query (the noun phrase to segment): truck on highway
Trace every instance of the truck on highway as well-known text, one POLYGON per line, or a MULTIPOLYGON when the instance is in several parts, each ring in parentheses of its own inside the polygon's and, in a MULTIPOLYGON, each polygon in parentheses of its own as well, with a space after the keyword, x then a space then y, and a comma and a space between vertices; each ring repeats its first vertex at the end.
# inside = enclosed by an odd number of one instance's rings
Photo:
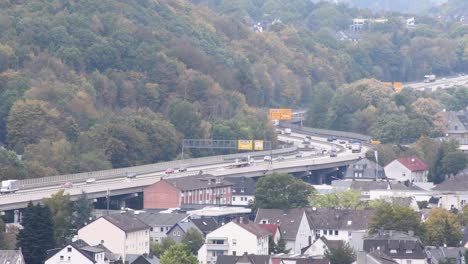
POLYGON ((20 182, 17 180, 5 180, 1 182, 1 184, 0 193, 3 194, 9 193, 13 193, 19 190, 20 188, 20 182))
POLYGON ((292 132, 291 128, 285 128, 284 132, 285 132, 286 135, 290 135, 292 132))
POLYGON ((235 160, 235 163, 231 166, 234 168, 246 167, 251 165, 254 161, 249 155, 247 155, 235 160))
POLYGON ((334 144, 331 148, 330 153, 330 157, 337 157, 337 149, 335 145, 334 144))
POLYGON ((362 146, 361 142, 353 141, 351 144, 351 149, 352 153, 360 153, 361 151, 362 146))
POLYGON ((430 74, 432 75, 425 75, 424 78, 424 83, 426 83, 435 82, 436 80, 436 75, 430 74))

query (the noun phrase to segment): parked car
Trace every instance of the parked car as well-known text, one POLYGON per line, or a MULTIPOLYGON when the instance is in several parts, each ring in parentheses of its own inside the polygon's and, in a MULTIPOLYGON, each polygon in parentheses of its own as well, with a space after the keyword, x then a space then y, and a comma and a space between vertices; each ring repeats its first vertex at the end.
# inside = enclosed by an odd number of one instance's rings
POLYGON ((86 184, 90 184, 95 182, 97 180, 94 178, 89 178, 86 180, 86 184))
POLYGON ((172 168, 169 168, 165 170, 165 174, 172 174, 176 171, 172 168))
POLYGON ((67 182, 63 184, 62 187, 65 188, 72 188, 73 186, 74 185, 70 182, 67 182))

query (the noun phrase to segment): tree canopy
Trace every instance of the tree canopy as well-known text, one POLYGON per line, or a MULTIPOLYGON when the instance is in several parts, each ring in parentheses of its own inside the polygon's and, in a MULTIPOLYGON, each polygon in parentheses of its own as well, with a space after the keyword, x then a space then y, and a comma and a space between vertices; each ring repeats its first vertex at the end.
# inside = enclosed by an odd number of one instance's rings
POLYGON ((291 208, 304 207, 308 205, 308 197, 315 191, 313 187, 289 174, 280 174, 274 173, 263 177, 256 183, 254 208, 269 208, 286 209, 291 208))
POLYGON ((420 218, 417 212, 408 207, 399 205, 395 205, 383 202, 376 207, 376 212, 371 220, 370 225, 370 233, 377 233, 380 229, 387 230, 403 231, 405 232, 412 231, 420 237, 424 235, 424 229, 421 223, 420 218))

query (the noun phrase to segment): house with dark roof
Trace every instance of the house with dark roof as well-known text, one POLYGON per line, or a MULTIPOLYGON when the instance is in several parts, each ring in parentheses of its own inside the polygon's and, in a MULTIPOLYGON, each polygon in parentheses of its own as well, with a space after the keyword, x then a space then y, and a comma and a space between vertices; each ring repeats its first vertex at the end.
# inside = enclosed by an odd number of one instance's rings
POLYGON ((468 198, 468 169, 467 169, 447 179, 441 183, 432 188, 434 197, 438 197, 438 202, 437 206, 449 210, 453 208, 461 209, 467 204, 468 198))
POLYGON ((361 251, 357 253, 357 263, 374 264, 397 264, 400 262, 397 262, 390 257, 386 255, 380 251, 374 251, 369 253, 364 251, 361 251))
POLYGON ((315 257, 303 255, 295 254, 294 255, 288 254, 278 254, 270 257, 271 263, 272 264, 330 264, 330 261, 327 259, 319 257, 315 257))
POLYGON ((326 251, 327 251, 341 247, 345 242, 341 240, 328 240, 326 237, 322 236, 314 241, 312 244, 302 250, 301 254, 304 255, 325 257, 325 255, 326 251))
POLYGON ((113 214, 100 217, 82 228, 78 232, 78 238, 90 245, 97 245, 101 244, 112 252, 120 255, 125 262, 127 254, 136 254, 140 255, 149 253, 150 231, 151 227, 130 213, 120 213, 118 214, 113 214))
POLYGON ((73 243, 69 243, 65 247, 57 249, 49 250, 47 253, 48 256, 44 264, 68 263, 73 264, 105 264, 110 262, 106 262, 104 250, 98 248, 87 246, 83 248, 76 247, 73 243))
POLYGON ((345 179, 381 179, 385 178, 385 171, 381 166, 374 162, 368 159, 364 158, 359 160, 352 164, 348 165, 346 172, 344 176, 345 179))
POLYGON ((462 110, 464 111, 452 112, 444 112, 444 119, 446 126, 448 137, 454 139, 458 141, 460 145, 468 145, 468 110, 462 110))
POLYGON ((259 208, 254 221, 259 224, 275 224, 279 225, 281 232, 281 237, 286 243, 286 249, 291 249, 290 253, 300 254, 302 249, 308 246, 312 243, 313 237, 308 219, 306 215, 306 210, 303 208, 297 208, 285 210, 279 209, 267 209, 259 208))
POLYGON ((415 156, 410 157, 405 157, 394 160, 384 167, 387 178, 398 181, 405 182, 405 181, 412 182, 426 182, 428 181, 427 177, 428 173, 428 165, 423 161, 419 158, 415 156))
POLYGON ((184 235, 191 229, 192 229, 200 233, 201 235, 205 236, 209 233, 217 229, 219 227, 218 223, 212 218, 204 217, 202 218, 188 218, 181 221, 177 223, 171 228, 167 231, 166 235, 170 238, 177 242, 181 242, 184 235))
POLYGON ((149 186, 144 189, 144 209, 153 208, 159 209, 187 207, 191 205, 231 205, 232 199, 232 187, 234 184, 225 180, 221 177, 215 177, 211 175, 198 175, 198 176, 175 178, 163 179, 149 186))
POLYGON ((205 244, 198 250, 198 259, 200 264, 215 264, 219 255, 226 255, 237 256, 247 254, 264 255, 268 255, 269 251, 269 233, 254 222, 248 220, 248 218, 241 217, 221 226, 207 235, 205 240, 205 244))
POLYGON ((0 250, 0 263, 17 264, 23 264, 25 263, 24 258, 22 254, 21 250, 0 250))
POLYGON ((353 209, 343 209, 321 208, 308 208, 306 212, 312 231, 316 239, 323 237, 327 239, 327 241, 343 241, 347 243, 357 251, 362 250, 363 238, 366 235, 369 228, 369 224, 375 213, 375 209, 365 209, 361 210, 353 209))
POLYGON ((396 231, 381 231, 381 232, 364 237, 364 252, 371 253, 377 251, 382 253, 390 257, 394 260, 399 263, 426 264, 427 256, 425 249, 420 239, 412 234, 396 231))
POLYGON ((146 211, 142 213, 135 214, 135 217, 139 219, 151 227, 150 236, 150 241, 159 242, 166 237, 169 230, 177 223, 182 221, 188 217, 188 214, 180 213, 163 213, 150 211, 146 211))
POLYGON ((243 255, 239 256, 226 255, 222 255, 218 256, 216 263, 217 264, 270 264, 270 256, 266 255, 260 255, 250 254, 244 253, 243 255))
POLYGON ((160 264, 160 260, 155 256, 152 254, 146 254, 140 255, 132 254, 128 254, 126 259, 125 264, 160 264))
POLYGON ((253 203, 254 199, 256 182, 252 178, 244 177, 227 177, 224 179, 232 183, 233 183, 232 190, 232 205, 239 206, 247 206, 252 203, 253 203))
POLYGON ((464 252, 465 252, 465 248, 461 247, 441 247, 427 246, 425 249, 427 256, 428 260, 428 264, 450 263, 453 264, 461 264, 465 263, 464 252))

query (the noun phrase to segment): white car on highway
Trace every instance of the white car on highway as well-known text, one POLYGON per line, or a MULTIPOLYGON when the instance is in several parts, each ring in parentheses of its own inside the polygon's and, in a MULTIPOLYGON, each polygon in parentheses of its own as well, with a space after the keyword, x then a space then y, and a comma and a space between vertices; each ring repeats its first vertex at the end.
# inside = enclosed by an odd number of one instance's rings
POLYGON ((86 184, 90 184, 96 182, 96 179, 94 178, 89 178, 86 180, 86 184))

